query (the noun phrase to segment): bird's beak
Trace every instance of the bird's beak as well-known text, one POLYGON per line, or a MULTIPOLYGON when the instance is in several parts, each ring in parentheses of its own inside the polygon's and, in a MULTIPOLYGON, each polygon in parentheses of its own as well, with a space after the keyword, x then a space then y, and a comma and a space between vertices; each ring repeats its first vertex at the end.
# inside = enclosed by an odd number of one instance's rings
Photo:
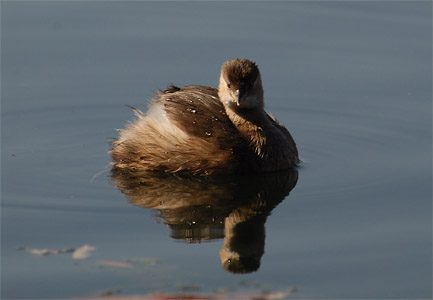
POLYGON ((237 105, 240 106, 241 99, 241 95, 239 89, 235 91, 234 94, 236 101, 237 105))
POLYGON ((236 102, 238 106, 242 106, 240 105, 245 101, 245 97, 247 93, 243 90, 240 89, 236 90, 234 94, 235 96, 236 102))

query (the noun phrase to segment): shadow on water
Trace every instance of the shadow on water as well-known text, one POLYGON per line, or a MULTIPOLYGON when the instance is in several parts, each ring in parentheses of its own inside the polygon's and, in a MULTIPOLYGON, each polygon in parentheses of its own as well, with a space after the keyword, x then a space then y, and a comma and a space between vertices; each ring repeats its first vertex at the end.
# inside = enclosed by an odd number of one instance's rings
POLYGON ((223 268, 227 271, 234 273, 249 273, 258 270, 264 250, 265 238, 265 223, 272 210, 285 198, 296 185, 299 173, 295 170, 251 176, 214 176, 210 177, 180 176, 170 174, 126 172, 113 169, 112 174, 113 183, 121 192, 127 196, 130 203, 138 206, 152 209, 156 211, 158 220, 170 227, 172 238, 190 243, 198 243, 204 240, 224 239, 222 248, 219 252, 223 268))

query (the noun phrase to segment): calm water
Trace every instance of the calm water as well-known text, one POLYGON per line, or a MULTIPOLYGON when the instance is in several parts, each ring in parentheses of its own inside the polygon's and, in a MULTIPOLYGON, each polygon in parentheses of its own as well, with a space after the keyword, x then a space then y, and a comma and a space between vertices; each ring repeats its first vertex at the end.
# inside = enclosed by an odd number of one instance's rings
POLYGON ((97 297, 113 293, 117 297, 160 293, 177 294, 223 295, 228 298, 270 292, 285 298, 402 298, 419 299, 432 297, 432 6, 431 1, 359 2, 71 2, 1 2, 1 130, 1 298, 34 299, 97 297), (240 56, 256 60, 261 69, 267 109, 289 128, 297 142, 303 162, 297 173, 258 178, 229 178, 220 182, 157 178, 140 181, 108 177, 108 143, 133 115, 126 104, 145 109, 152 92, 171 83, 217 85, 219 69, 224 60, 240 56), (239 225, 240 252, 256 251, 255 258, 262 263, 257 271, 242 275, 226 272, 222 266, 220 249, 229 243, 227 237, 239 225), (17 248, 58 249, 77 248, 87 244, 96 248, 87 259, 73 259, 71 253, 38 256, 17 248), (257 201, 258 195, 266 195, 264 204, 257 201))

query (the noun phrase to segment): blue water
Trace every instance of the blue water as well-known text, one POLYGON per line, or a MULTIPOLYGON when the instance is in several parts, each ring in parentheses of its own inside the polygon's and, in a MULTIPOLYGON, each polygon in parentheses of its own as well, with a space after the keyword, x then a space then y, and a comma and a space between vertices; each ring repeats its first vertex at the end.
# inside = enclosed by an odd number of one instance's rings
MULTIPOLYGON (((238 295, 285 291, 296 286, 293 298, 361 299, 427 299, 432 297, 432 5, 430 1, 277 2, 196 2, 2 1, 1 9, 1 299, 51 299, 101 296, 109 290, 122 289, 117 296, 185 293, 238 295), (223 271, 219 254, 223 239, 189 243, 171 237, 173 232, 159 212, 133 203, 118 190, 109 176, 109 142, 133 115, 125 103, 144 110, 153 92, 172 83, 179 85, 196 84, 216 86, 222 62, 235 57, 246 57, 258 62, 264 84, 266 109, 278 118, 293 134, 304 162, 299 168, 297 185, 270 213, 265 223, 266 235, 260 269, 248 274, 236 275, 223 271), (88 259, 73 260, 70 254, 38 256, 17 249, 21 247, 58 249, 81 246, 89 243, 97 248, 88 259), (101 261, 128 261, 139 258, 159 258, 157 265, 135 264, 132 269, 100 265, 101 261)), ((221 237, 221 227, 216 226, 216 236, 221 237)), ((205 194, 194 189, 198 199, 205 194)))

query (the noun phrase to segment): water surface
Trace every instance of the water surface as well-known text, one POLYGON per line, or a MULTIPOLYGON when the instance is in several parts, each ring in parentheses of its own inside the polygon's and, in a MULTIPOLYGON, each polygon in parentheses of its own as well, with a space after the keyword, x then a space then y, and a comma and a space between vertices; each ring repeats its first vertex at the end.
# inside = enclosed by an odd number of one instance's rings
MULTIPOLYGON (((296 298, 370 299, 419 299, 432 297, 432 155, 432 60, 431 1, 280 2, 96 2, 6 1, 1 6, 2 81, 1 122, 1 223, 1 262, 2 298, 25 299, 45 299, 101 296, 112 292, 118 296, 187 293, 232 295, 280 293, 296 298), (217 199, 232 199, 234 194, 255 197, 261 186, 257 183, 251 190, 235 189, 228 183, 204 183, 216 193, 208 199, 216 209, 204 220, 187 214, 195 211, 206 214, 201 205, 192 210, 188 198, 183 212, 174 204, 162 211, 156 206, 137 205, 108 175, 109 142, 133 115, 125 103, 145 110, 152 92, 171 83, 217 85, 221 63, 233 57, 247 57, 259 63, 265 90, 266 109, 288 127, 296 140, 303 163, 298 170, 296 185, 260 208, 253 203, 242 211, 248 216, 259 210, 264 218, 256 220, 256 248, 264 251, 257 271, 240 275, 224 271, 219 251, 224 244, 223 220, 240 207, 217 199), (86 244, 97 248, 88 259, 74 260, 70 254, 38 256, 17 249, 21 247, 57 249, 76 248, 86 244), (129 263, 132 267, 108 266, 106 261, 129 263), (183 214, 188 222, 172 227, 183 214), (215 223, 202 225, 213 218, 215 223)), ((185 186, 200 199, 207 195, 194 181, 185 186)))

